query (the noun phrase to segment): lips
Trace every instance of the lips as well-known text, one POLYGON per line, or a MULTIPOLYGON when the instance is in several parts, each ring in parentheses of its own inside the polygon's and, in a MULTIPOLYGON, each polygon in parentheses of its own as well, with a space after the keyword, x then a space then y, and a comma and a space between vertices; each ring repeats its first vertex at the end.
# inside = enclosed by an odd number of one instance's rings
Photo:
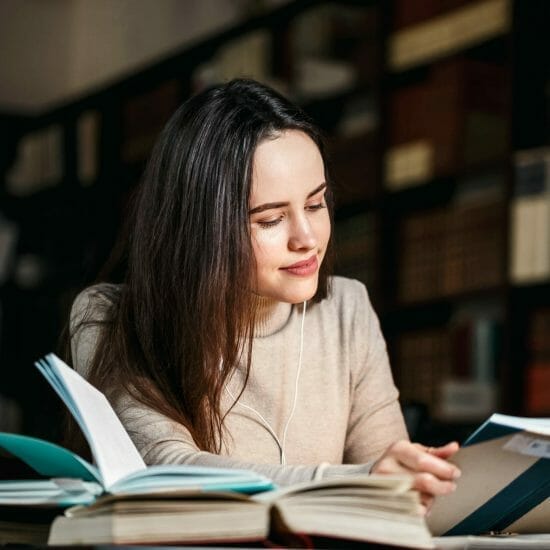
POLYGON ((301 276, 307 276, 312 274, 316 272, 318 267, 318 263, 317 256, 315 255, 310 258, 306 260, 298 262, 287 267, 281 268, 281 270, 294 275, 301 276))

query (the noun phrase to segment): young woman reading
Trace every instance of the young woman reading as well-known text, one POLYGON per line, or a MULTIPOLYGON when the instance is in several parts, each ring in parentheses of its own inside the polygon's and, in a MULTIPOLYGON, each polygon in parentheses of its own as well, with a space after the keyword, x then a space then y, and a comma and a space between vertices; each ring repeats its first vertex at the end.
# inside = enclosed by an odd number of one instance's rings
POLYGON ((411 474, 426 507, 434 496, 452 491, 460 471, 445 460, 457 450, 456 442, 434 449, 409 442, 390 369, 384 340, 365 287, 357 281, 331 276, 331 184, 321 135, 303 111, 272 90, 251 80, 236 80, 200 93, 183 104, 170 120, 156 144, 138 192, 128 244, 126 271, 121 284, 101 283, 82 291, 72 307, 71 340, 73 366, 107 395, 147 463, 182 463, 254 469, 283 485, 304 480, 369 472, 411 474))

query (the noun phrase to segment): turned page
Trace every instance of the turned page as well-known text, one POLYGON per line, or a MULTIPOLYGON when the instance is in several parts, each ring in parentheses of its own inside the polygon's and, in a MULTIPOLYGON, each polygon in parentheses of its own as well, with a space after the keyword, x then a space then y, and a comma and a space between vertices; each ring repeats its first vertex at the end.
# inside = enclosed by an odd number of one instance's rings
POLYGON ((89 444, 106 490, 118 480, 123 477, 139 470, 143 470, 147 467, 121 422, 104 395, 55 355, 50 353, 45 359, 35 364, 64 402, 79 425, 89 444))

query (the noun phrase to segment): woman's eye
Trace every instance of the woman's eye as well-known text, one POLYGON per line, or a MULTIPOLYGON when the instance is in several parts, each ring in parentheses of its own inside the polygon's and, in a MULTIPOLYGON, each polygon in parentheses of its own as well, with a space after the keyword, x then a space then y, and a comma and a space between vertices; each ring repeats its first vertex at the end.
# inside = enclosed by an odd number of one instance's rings
POLYGON ((264 228, 268 228, 273 227, 280 223, 282 219, 283 218, 277 218, 277 219, 265 221, 259 221, 257 222, 260 227, 264 228))
POLYGON ((312 211, 314 211, 322 209, 326 207, 326 205, 322 202, 319 203, 306 206, 306 209, 312 211))

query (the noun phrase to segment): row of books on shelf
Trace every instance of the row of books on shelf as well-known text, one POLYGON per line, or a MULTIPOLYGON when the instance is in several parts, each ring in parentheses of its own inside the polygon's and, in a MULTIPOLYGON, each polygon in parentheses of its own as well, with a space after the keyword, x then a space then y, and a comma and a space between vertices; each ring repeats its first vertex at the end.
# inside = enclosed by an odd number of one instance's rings
POLYGON ((496 309, 464 308, 455 314, 448 327, 424 329, 403 333, 396 339, 396 377, 402 400, 406 403, 419 403, 426 406, 431 416, 440 420, 457 422, 476 421, 488 415, 496 406, 498 398, 496 384, 502 353, 502 326, 501 315, 496 309))
MULTIPOLYGON (((66 127, 60 123, 54 123, 41 128, 28 132, 18 140, 15 157, 5 176, 5 182, 7 192, 16 197, 24 197, 45 189, 59 185, 66 176, 65 168, 66 164, 66 127)), ((99 166, 99 147, 101 116, 98 110, 86 110, 77 119, 75 124, 76 142, 76 176, 81 185, 88 185, 94 181, 98 174, 99 166)))
POLYGON ((476 197, 476 199, 453 203, 449 206, 411 214, 402 220, 397 247, 399 258, 398 285, 398 300, 403 303, 410 303, 475 291, 481 289, 494 288, 504 283, 506 277, 505 268, 505 231, 506 209, 504 201, 498 196, 476 197))
POLYGON ((438 177, 451 175, 466 167, 478 165, 503 158, 507 150, 509 127, 509 107, 507 103, 509 95, 509 73, 506 66, 459 56, 433 64, 422 81, 395 89, 390 93, 387 119, 388 127, 388 149, 385 156, 385 167, 384 182, 387 189, 393 191, 417 185, 438 177))
POLYGON ((536 415, 550 415, 550 402, 549 398, 550 392, 550 307, 536 309, 531 315, 531 320, 526 343, 528 358, 525 386, 525 406, 527 414, 536 415))
MULTIPOLYGON (((498 172, 484 172, 458 180, 456 196, 448 206, 410 213, 402 219, 397 243, 398 271, 398 300, 403 303, 414 303, 484 289, 496 288, 507 280, 517 285, 545 282, 550 279, 550 148, 543 147, 516 153, 514 160, 514 175, 511 202, 507 205, 505 176, 498 172), (507 240, 508 222, 510 235, 507 240)), ((339 220, 337 244, 346 273, 361 272, 369 264, 374 279, 377 264, 375 254, 377 233, 374 229, 374 216, 365 213, 362 223, 366 226, 362 233, 351 229, 356 222, 339 220), (370 215, 373 228, 367 232, 366 219, 370 215)))
POLYGON ((515 170, 514 189, 511 207, 511 220, 510 279, 517 284, 522 284, 538 282, 546 280, 550 277, 550 148, 545 147, 536 149, 518 152, 515 157, 515 170))
POLYGON ((428 63, 508 32, 512 25, 511 0, 483 0, 479 1, 461 0, 430 0, 419 3, 412 3, 405 0, 398 0, 395 4, 393 14, 393 26, 395 31, 390 38, 387 64, 391 71, 402 71, 421 64, 428 63))
MULTIPOLYGON (((507 97, 507 73, 503 67, 486 62, 457 58, 434 64, 425 82, 394 90, 390 95, 388 119, 390 148, 387 154, 385 181, 390 189, 397 189, 452 171, 457 167, 497 157, 503 153, 507 142, 506 109, 503 105, 507 97)), ((271 72, 271 36, 267 27, 252 31, 221 46, 211 60, 197 66, 191 78, 192 91, 237 76, 251 76, 279 88, 302 102, 353 90, 373 76, 368 60, 376 56, 366 54, 376 45, 366 41, 359 29, 377 27, 376 9, 323 5, 305 11, 290 23, 286 41, 287 73, 279 81, 271 72)), ((141 163, 148 155, 155 137, 183 97, 180 82, 173 77, 123 101, 121 107, 121 161, 128 164, 141 163)), ((15 195, 27 195, 40 188, 58 183, 64 176, 64 131, 61 125, 56 124, 26 134, 19 142, 17 158, 7 177, 8 189, 15 195)), ((98 172, 98 148, 100 113, 92 110, 84 112, 77 121, 77 177, 82 184, 93 182, 98 172)), ((376 107, 368 97, 351 97, 334 130, 345 139, 368 134, 376 123, 376 107)), ((433 24, 442 25, 446 19, 492 21, 497 13, 499 20, 504 20, 508 2, 502 0, 485 0, 481 3, 467 4, 439 17, 433 24)), ((360 169, 349 169, 339 180, 359 190, 365 186, 348 183, 348 174, 373 181, 374 161, 360 169)), ((349 156, 335 161, 344 170, 349 156)), ((420 35, 433 36, 420 28, 411 30, 420 35)), ((448 36, 462 36, 462 32, 447 32, 448 36)), ((352 155, 357 159, 363 159, 364 155, 352 155)), ((336 150, 349 147, 348 142, 336 150)))
MULTIPOLYGON (((390 189, 401 188, 453 170, 459 165, 482 161, 502 154, 507 142, 507 127, 502 106, 507 96, 506 70, 490 63, 458 58, 434 64, 425 82, 394 90, 390 96, 388 117, 390 146, 386 159, 386 183, 390 189)), ((376 72, 372 62, 377 45, 378 13, 374 7, 340 6, 329 4, 310 8, 289 22, 285 39, 281 74, 275 76, 272 65, 272 37, 269 28, 259 28, 219 46, 213 57, 197 65, 190 77, 192 92, 236 76, 250 76, 272 85, 302 103, 364 88, 374 77, 376 72)), ((412 61, 394 61, 404 55, 429 60, 412 42, 425 44, 442 55, 507 31, 509 24, 509 2, 505 0, 484 0, 474 3, 459 1, 424 6, 424 17, 436 16, 426 23, 399 30, 390 39, 390 69, 402 68, 412 61)), ((175 76, 121 101, 121 134, 120 159, 127 164, 142 163, 149 153, 155 137, 183 98, 182 86, 175 76)), ((6 176, 7 190, 17 196, 24 196, 42 188, 59 183, 65 175, 65 130, 62 124, 55 123, 24 135, 19 141, 16 160, 6 176)), ((76 123, 77 177, 82 185, 92 183, 98 175, 101 116, 98 110, 91 109, 81 113, 76 123)), ((351 97, 332 131, 346 138, 368 133, 376 123, 376 106, 364 95, 359 97, 351 97)), ((373 180, 371 163, 363 170, 353 170, 354 176, 373 180)), ((395 12, 398 20, 407 21, 407 7, 398 2, 395 12)), ((347 164, 343 158, 339 164, 343 167, 347 164)))
POLYGON ((37 367, 64 402, 88 441, 96 466, 64 448, 41 439, 0 431, 0 449, 24 462, 42 478, 0 479, 0 543, 48 543, 52 545, 103 544, 251 544, 299 547, 335 546, 371 543, 409 548, 435 548, 436 541, 431 535, 468 535, 512 528, 518 532, 544 533, 548 526, 550 486, 547 481, 550 467, 550 455, 539 450, 550 442, 550 426, 545 419, 530 419, 493 415, 476 430, 452 459, 463 470, 458 489, 453 495, 436 500, 427 522, 421 514, 419 493, 412 490, 412 477, 383 475, 351 476, 302 483, 278 488, 268 479, 252 471, 184 465, 146 466, 121 423, 105 397, 56 356, 50 355, 37 363, 37 367), (482 485, 479 477, 486 476, 485 461, 487 457, 501 466, 482 485))
MULTIPOLYGON (((206 53, 203 62, 195 58, 185 89, 194 94, 207 86, 238 77, 251 77, 273 86, 301 103, 359 90, 373 75, 372 60, 377 58, 369 48, 376 48, 375 33, 362 31, 377 27, 377 11, 373 7, 323 5, 311 7, 288 22, 282 50, 277 54, 284 58, 276 76, 273 65, 273 32, 267 25, 220 44, 213 54, 206 53)), ((16 157, 6 176, 6 188, 13 196, 26 196, 46 187, 57 185, 66 177, 67 152, 68 127, 75 123, 77 179, 81 185, 90 185, 98 177, 102 116, 100 108, 88 108, 78 115, 75 122, 60 116, 61 121, 28 132, 18 140, 16 157)), ((185 97, 182 76, 174 74, 130 96, 113 94, 120 103, 120 136, 119 158, 124 165, 142 165, 150 153, 154 140, 168 119, 185 97)), ((345 137, 369 132, 375 120, 371 96, 358 93, 345 104, 334 130, 345 137)))

